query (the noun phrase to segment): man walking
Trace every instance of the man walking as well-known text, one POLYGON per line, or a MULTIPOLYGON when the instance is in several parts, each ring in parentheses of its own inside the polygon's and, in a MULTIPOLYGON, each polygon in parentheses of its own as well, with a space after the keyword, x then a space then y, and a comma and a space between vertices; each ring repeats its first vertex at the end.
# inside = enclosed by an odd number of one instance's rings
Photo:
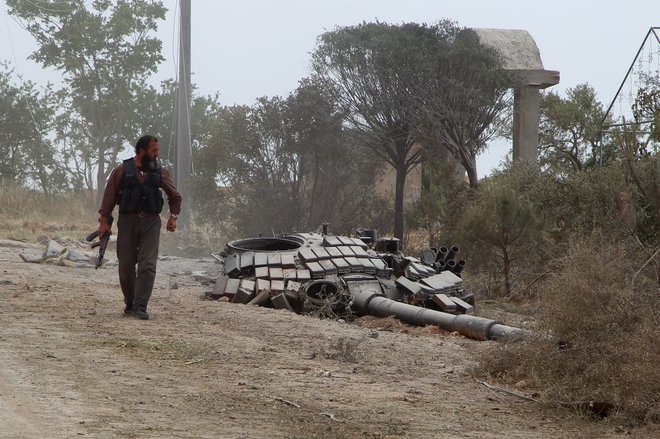
POLYGON ((119 206, 117 249, 119 278, 125 304, 124 314, 148 321, 147 305, 152 292, 156 272, 161 224, 160 213, 164 204, 161 187, 168 197, 170 215, 166 227, 169 232, 175 232, 177 216, 180 212, 182 199, 176 188, 168 171, 158 165, 159 146, 157 137, 145 135, 138 140, 135 146, 135 157, 125 160, 113 169, 106 185, 100 211, 99 237, 109 230, 108 221, 116 203, 119 206))

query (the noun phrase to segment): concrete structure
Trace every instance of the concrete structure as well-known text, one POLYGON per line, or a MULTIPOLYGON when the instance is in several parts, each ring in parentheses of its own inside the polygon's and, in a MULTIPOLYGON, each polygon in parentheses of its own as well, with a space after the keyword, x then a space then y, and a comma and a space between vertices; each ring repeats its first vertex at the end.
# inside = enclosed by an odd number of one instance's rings
POLYGON ((507 29, 497 29, 475 28, 474 30, 480 38, 482 44, 492 47, 498 51, 503 59, 505 69, 514 73, 518 81, 514 89, 513 147, 513 160, 521 160, 536 161, 538 156, 538 138, 540 118, 540 90, 559 83, 559 72, 544 69, 539 50, 533 38, 527 30, 507 29))

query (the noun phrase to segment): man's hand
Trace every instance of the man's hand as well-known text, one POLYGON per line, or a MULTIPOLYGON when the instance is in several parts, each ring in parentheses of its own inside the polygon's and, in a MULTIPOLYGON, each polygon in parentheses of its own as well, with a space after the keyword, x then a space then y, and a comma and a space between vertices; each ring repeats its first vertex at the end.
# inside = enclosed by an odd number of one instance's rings
POLYGON ((98 228, 99 235, 99 239, 103 239, 102 238, 106 232, 110 233, 111 235, 111 230, 109 226, 108 227, 108 222, 107 218, 100 217, 99 222, 99 230, 98 228))
POLYGON ((166 227, 167 231, 172 232, 174 232, 176 229, 176 218, 172 216, 170 216, 167 222, 167 226, 166 227))

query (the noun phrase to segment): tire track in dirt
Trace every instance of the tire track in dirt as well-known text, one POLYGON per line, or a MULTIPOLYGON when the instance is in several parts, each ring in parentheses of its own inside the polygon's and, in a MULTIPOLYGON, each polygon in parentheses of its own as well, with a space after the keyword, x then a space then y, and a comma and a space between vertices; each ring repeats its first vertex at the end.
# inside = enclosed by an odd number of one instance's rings
MULTIPOLYGON (((8 438, 46 437, 49 431, 47 422, 34 408, 34 401, 26 398, 16 378, 8 376, 8 372, 12 368, 4 361, 0 363, 0 426, 2 426, 1 437, 8 438)), ((7 358, 7 352, 0 350, 0 358, 7 358)), ((40 412, 46 412, 42 408, 40 412)))

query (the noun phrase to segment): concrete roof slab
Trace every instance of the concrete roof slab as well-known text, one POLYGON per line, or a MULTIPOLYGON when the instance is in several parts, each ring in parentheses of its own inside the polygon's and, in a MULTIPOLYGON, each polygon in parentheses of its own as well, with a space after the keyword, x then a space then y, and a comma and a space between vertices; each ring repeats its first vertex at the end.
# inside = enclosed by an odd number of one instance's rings
POLYGON ((505 69, 516 70, 544 70, 539 49, 530 33, 527 30, 517 29, 472 28, 479 37, 482 44, 489 46, 497 50, 503 58, 505 69))

